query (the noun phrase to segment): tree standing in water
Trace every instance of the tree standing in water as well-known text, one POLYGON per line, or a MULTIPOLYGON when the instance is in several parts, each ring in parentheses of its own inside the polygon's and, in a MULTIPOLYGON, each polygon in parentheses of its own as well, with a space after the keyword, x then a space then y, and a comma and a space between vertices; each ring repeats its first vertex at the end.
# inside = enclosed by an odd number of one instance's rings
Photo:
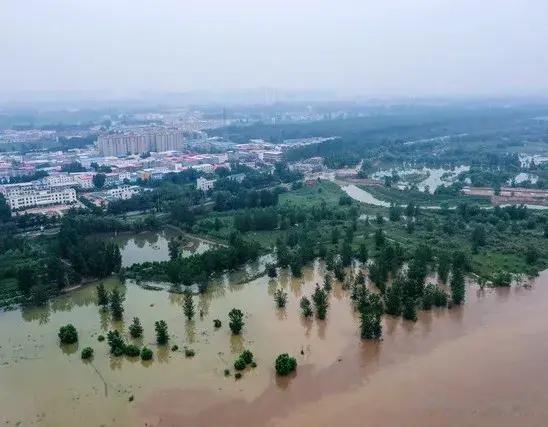
POLYGON ((109 304, 108 292, 106 290, 103 283, 101 282, 96 288, 96 290, 98 305, 102 307, 102 308, 106 308, 109 304))
POLYGON ((184 293, 183 309, 184 313, 188 320, 192 319, 195 313, 193 298, 191 293, 187 290, 184 293))
POLYGON ((167 323, 163 320, 160 320, 155 322, 156 340, 158 345, 165 345, 167 344, 169 340, 169 336, 167 323))
POLYGON ((450 285, 451 286, 452 300, 455 305, 459 305, 463 303, 465 298, 465 287, 464 274, 460 268, 455 268, 457 269, 453 269, 450 285))
POLYGON ((172 238, 171 238, 168 243, 168 248, 170 260, 175 260, 179 258, 180 254, 179 244, 176 239, 172 238))
POLYGON ((316 308, 316 312, 319 319, 323 320, 326 316, 329 303, 328 302, 328 293, 317 285, 314 294, 312 295, 312 299, 316 308))
POLYGON ((283 308, 286 306, 287 300, 287 293, 285 292, 281 289, 277 289, 274 294, 274 298, 277 306, 279 308, 283 308))
POLYGON ((229 312, 229 320, 230 318, 229 326, 231 330, 234 335, 239 335, 244 325, 243 314, 241 310, 234 308, 229 312))
POLYGON ((110 308, 112 316, 114 320, 122 320, 124 311, 124 308, 122 304, 123 299, 116 287, 111 293, 110 298, 110 308))
POLYGON ((143 332, 143 328, 138 317, 134 317, 132 323, 129 327, 129 331, 132 338, 138 338, 142 336, 143 332))
POLYGON ((301 307, 302 315, 306 318, 312 316, 313 312, 310 300, 305 296, 303 296, 300 301, 300 309, 301 307))

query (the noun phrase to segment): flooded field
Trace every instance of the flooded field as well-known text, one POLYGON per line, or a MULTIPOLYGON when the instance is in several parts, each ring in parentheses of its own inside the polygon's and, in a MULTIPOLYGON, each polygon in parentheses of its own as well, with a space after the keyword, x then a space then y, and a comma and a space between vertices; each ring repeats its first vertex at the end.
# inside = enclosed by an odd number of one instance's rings
POLYGON ((211 248, 212 245, 200 239, 191 237, 171 228, 166 228, 159 231, 144 231, 138 234, 130 233, 124 233, 104 235, 103 238, 113 241, 119 246, 122 257, 122 267, 128 267, 136 263, 141 263, 147 261, 162 261, 169 260, 169 251, 168 246, 169 240, 173 238, 177 239, 181 238, 181 255, 184 257, 196 253, 202 253, 211 248))
POLYGON ((433 192, 439 187, 443 185, 449 185, 453 183, 460 173, 468 171, 471 167, 462 165, 452 169, 440 168, 431 168, 423 167, 419 169, 413 168, 398 168, 391 170, 382 170, 377 172, 372 175, 372 179, 383 179, 387 176, 392 176, 394 172, 401 178, 397 185, 399 189, 415 183, 414 180, 419 177, 418 182, 416 182, 419 191, 424 191, 428 188, 429 192, 433 192))
MULTIPOLYGON (((327 321, 301 319, 297 302, 303 294, 310 295, 316 282, 323 278, 324 266, 318 262, 304 271, 303 279, 293 279, 286 271, 274 280, 263 277, 241 285, 241 273, 221 279, 204 294, 195 296, 197 315, 190 323, 183 316, 180 295, 143 289, 131 283, 120 285, 113 279, 106 284, 110 287, 119 286, 126 296, 124 322, 114 322, 96 306, 93 285, 53 300, 49 307, 0 312, 0 423, 5 425, 104 426, 249 426, 360 425, 391 426, 544 426, 548 417, 548 372, 543 368, 548 357, 548 271, 528 287, 479 291, 473 284, 469 287, 465 307, 420 312, 417 323, 384 316, 382 342, 367 342, 359 339, 357 314, 352 311, 348 294, 336 283, 332 291, 327 321), (127 327, 133 316, 139 316, 144 327, 144 338, 136 343, 154 349, 153 362, 110 357, 107 344, 98 342, 96 336, 116 327, 128 337, 127 327), (259 366, 246 369, 241 380, 223 376, 225 367, 233 371, 233 360, 245 348, 252 350, 259 366), (277 353, 291 352, 298 359, 297 375, 279 380, 272 365, 277 353), (154 320, 166 319, 173 343, 181 349, 175 352, 154 343, 154 320), (233 306, 246 312, 246 324, 240 337, 231 336, 226 315, 233 306), (60 326, 70 322, 78 329, 80 340, 77 346, 60 346, 56 335, 60 326), (286 309, 275 309, 272 294, 280 286, 290 295, 286 309), (96 350, 93 361, 86 363, 80 359, 81 348, 90 345, 96 350), (196 350, 195 358, 184 358, 184 345, 196 350), (218 331, 212 325, 217 317, 224 323, 218 331)), ((247 274, 252 275, 259 271, 259 265, 249 266, 247 274)))

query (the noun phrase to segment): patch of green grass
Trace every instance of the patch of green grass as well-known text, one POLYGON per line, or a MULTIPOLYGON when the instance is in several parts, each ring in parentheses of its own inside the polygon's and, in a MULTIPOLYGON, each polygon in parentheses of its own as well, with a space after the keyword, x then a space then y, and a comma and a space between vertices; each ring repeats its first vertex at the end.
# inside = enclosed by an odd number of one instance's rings
POLYGON ((340 197, 345 194, 336 183, 326 181, 320 181, 309 187, 305 184, 302 188, 284 193, 279 196, 279 205, 283 206, 289 204, 305 207, 315 206, 319 204, 323 201, 328 205, 338 205, 340 197))

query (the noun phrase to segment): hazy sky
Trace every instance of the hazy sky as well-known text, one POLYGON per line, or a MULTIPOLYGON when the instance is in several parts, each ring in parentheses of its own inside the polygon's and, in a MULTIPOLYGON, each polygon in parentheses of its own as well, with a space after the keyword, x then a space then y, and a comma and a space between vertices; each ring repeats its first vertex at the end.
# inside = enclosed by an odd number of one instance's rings
POLYGON ((293 89, 331 89, 343 94, 384 95, 531 94, 538 90, 548 93, 548 0, 198 0, 0 0, 0 92, 70 90, 103 91, 125 94, 148 90, 161 91, 213 90, 270 87, 293 89))

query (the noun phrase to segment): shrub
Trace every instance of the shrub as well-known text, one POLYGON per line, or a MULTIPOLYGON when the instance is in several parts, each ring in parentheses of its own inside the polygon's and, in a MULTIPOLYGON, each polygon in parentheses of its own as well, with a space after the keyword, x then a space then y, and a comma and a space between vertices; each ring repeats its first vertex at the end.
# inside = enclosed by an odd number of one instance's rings
POLYGON ((275 365, 276 373, 281 376, 287 375, 296 369, 297 365, 297 362, 295 358, 290 356, 287 353, 283 353, 278 356, 275 361, 275 365))
POLYGON ((87 360, 93 357, 94 352, 93 348, 89 347, 85 347, 82 351, 81 353, 81 357, 83 360, 87 360))
POLYGON ((125 354, 130 357, 135 357, 139 356, 141 352, 140 349, 136 346, 132 344, 125 346, 125 354))
POLYGON ((138 338, 142 336, 143 332, 143 328, 140 322, 139 318, 135 317, 134 316, 132 324, 129 326, 129 330, 131 337, 136 338, 138 338))
POLYGON ((78 340, 78 335, 76 329, 72 324, 67 324, 69 325, 62 326, 59 331, 58 335, 61 343, 64 344, 73 344, 77 342, 78 340))
POLYGON ((252 363, 253 359, 253 354, 252 352, 248 350, 244 350, 240 356, 241 360, 242 358, 246 364, 248 364, 252 363))
POLYGON ((238 371, 245 369, 246 365, 246 364, 245 360, 241 357, 239 357, 234 363, 234 368, 238 371))
POLYGON ((235 375, 235 379, 237 379, 237 380, 242 378, 242 373, 240 372, 236 372, 235 375))
POLYGON ((143 347, 140 354, 141 355, 141 359, 147 361, 147 360, 151 360, 153 357, 153 351, 150 349, 146 347, 143 347))
POLYGON ((254 361, 253 362, 252 361, 250 365, 252 368, 256 368, 257 367, 257 363, 254 361))
POLYGON ((241 310, 233 308, 229 313, 229 320, 230 318, 229 326, 231 330, 234 335, 239 335, 244 325, 243 317, 243 313, 241 310))
POLYGON ((215 328, 220 328, 222 326, 222 322, 218 319, 214 319, 213 322, 215 328))
POLYGON ((171 351, 176 352, 174 351, 178 351, 179 348, 178 345, 174 345, 171 347, 171 351))
POLYGON ((105 339, 104 335, 99 335, 97 338, 99 342, 103 342, 105 339))
POLYGON ((225 376, 229 376, 230 374, 230 370, 228 369, 224 369, 224 374, 225 376))
POLYGON ((195 355, 195 351, 192 349, 185 348, 185 357, 190 358, 190 357, 194 357, 195 355))

